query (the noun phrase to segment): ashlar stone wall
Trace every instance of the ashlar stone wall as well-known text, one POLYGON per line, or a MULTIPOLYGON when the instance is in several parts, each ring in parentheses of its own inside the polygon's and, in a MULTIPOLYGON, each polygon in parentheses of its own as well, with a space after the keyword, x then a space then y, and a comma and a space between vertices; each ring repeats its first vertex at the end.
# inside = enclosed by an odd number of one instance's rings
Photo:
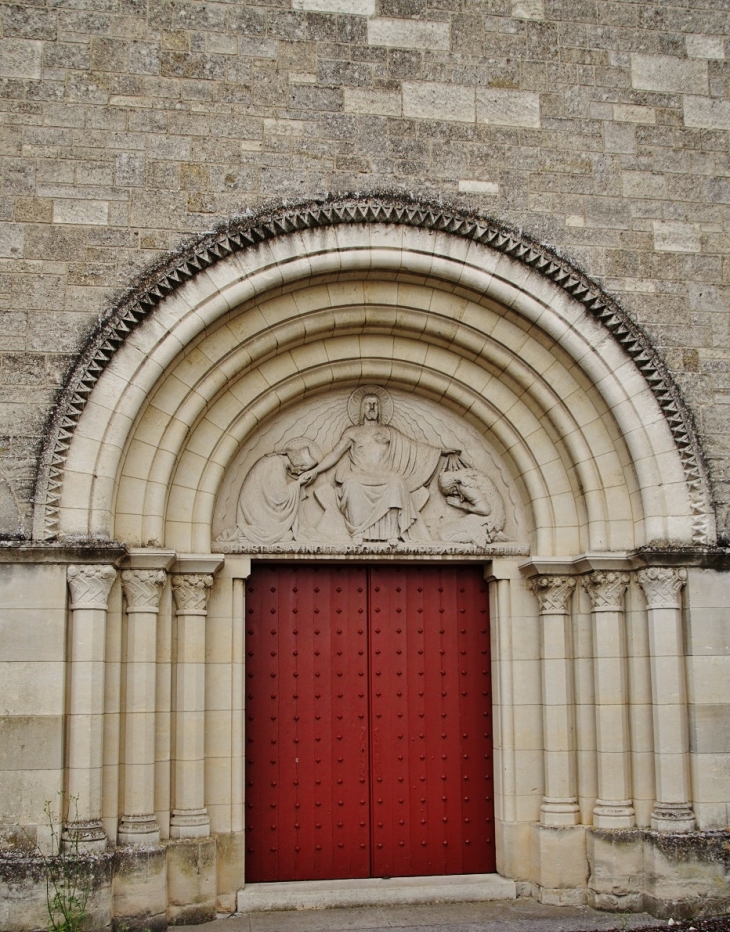
POLYGON ((713 476, 721 526, 727 524, 727 466, 730 455, 729 173, 730 5, 726 0, 667 2, 615 0, 237 0, 230 2, 151 0, 40 0, 3 4, 0 39, 0 424, 0 530, 11 535, 29 535, 32 485, 44 427, 66 369, 101 314, 140 271, 189 236, 270 200, 321 197, 329 192, 395 190, 441 199, 481 211, 558 249, 621 301, 663 353, 697 420, 713 476))

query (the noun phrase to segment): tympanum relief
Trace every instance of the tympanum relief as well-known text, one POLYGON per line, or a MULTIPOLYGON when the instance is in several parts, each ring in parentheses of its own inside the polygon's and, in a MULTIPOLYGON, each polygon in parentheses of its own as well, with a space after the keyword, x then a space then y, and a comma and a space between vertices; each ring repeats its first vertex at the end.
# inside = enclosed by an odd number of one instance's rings
POLYGON ((284 553, 366 553, 371 552, 444 553, 523 552, 526 548, 517 542, 526 538, 515 492, 484 438, 462 418, 423 398, 373 385, 362 385, 352 392, 332 392, 279 415, 239 452, 223 485, 215 516, 216 549, 229 552, 284 553))

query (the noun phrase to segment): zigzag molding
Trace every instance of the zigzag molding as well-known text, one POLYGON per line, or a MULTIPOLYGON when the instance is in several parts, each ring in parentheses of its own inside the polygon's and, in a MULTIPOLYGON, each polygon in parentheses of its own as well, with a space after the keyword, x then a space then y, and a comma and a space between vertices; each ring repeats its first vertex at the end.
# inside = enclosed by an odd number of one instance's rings
POLYGON ((170 293, 206 268, 234 253, 276 237, 309 229, 346 224, 396 224, 444 232, 488 246, 540 272, 576 299, 612 333, 646 378, 666 418, 675 441, 689 487, 693 514, 693 543, 706 546, 714 544, 713 533, 714 521, 707 469, 692 418, 670 373, 642 330, 628 316, 620 306, 563 257, 527 237, 480 216, 467 214, 456 209, 410 199, 386 196, 359 197, 353 196, 283 206, 231 221, 206 234, 153 269, 113 307, 87 343, 67 381, 47 430, 45 448, 40 462, 35 495, 37 520, 34 538, 51 541, 58 535, 59 509, 66 455, 72 436, 91 391, 114 353, 134 328, 170 293))

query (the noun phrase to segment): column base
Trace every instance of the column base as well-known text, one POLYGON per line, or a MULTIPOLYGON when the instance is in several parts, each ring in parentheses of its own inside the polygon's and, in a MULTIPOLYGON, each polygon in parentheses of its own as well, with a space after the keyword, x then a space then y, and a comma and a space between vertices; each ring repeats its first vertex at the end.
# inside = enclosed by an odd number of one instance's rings
POLYGON ((690 803, 663 803, 657 802, 651 815, 651 827, 652 831, 682 833, 696 831, 696 819, 690 803))
POLYGON ((206 809, 181 810, 172 809, 170 823, 170 835, 171 839, 194 838, 202 838, 210 836, 210 819, 206 809))
POLYGON ((117 845, 146 846, 158 846, 160 842, 160 829, 153 814, 148 815, 125 815, 120 819, 117 837, 117 845))
POLYGON ((65 824, 61 838, 61 843, 65 851, 80 852, 100 852, 106 850, 108 839, 100 820, 80 820, 65 824))
POLYGON ((610 829, 629 829, 635 827, 635 813, 631 800, 605 800, 597 799, 593 812, 593 824, 595 828, 610 829))
POLYGON ((572 826, 580 823, 580 807, 578 806, 576 798, 570 798, 564 799, 544 797, 543 802, 540 808, 541 816, 540 818, 541 824, 557 826, 572 826))

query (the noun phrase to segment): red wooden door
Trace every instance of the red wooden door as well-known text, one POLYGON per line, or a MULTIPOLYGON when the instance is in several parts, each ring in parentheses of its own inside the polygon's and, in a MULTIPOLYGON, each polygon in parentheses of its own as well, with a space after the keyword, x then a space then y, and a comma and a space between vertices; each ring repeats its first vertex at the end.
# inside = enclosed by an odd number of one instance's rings
POLYGON ((248 882, 468 873, 494 870, 489 643, 486 585, 480 567, 446 566, 258 565, 247 584, 246 667, 246 878, 248 882))
POLYGON ((257 565, 247 587, 246 672, 246 878, 247 882, 368 877, 370 873, 370 837, 368 735, 367 576, 362 566, 257 565))
POLYGON ((370 572, 369 602, 371 625, 371 712, 372 876, 420 876, 494 871, 494 841, 489 637, 486 588, 481 567, 446 565, 437 566, 374 566, 370 572))

